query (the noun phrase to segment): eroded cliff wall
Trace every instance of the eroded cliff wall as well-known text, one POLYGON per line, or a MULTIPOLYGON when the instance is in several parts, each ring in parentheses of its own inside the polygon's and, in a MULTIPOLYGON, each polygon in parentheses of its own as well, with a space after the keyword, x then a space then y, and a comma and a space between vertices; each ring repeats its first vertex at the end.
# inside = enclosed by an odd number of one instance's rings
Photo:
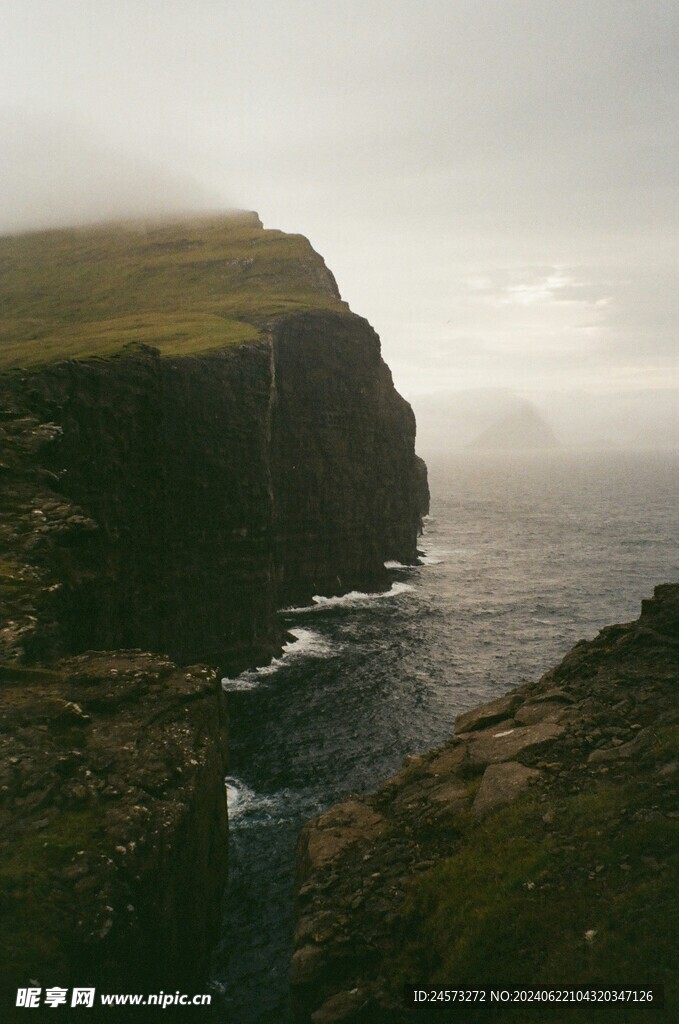
POLYGON ((271 543, 271 495, 269 429, 270 378, 268 346, 260 343, 198 358, 162 360, 154 350, 134 351, 112 360, 63 363, 11 381, 12 398, 28 416, 29 430, 37 431, 46 423, 47 442, 16 465, 5 492, 27 488, 30 475, 34 490, 23 498, 23 509, 33 533, 21 545, 29 563, 39 561, 51 583, 39 594, 35 625, 20 637, 23 653, 33 661, 93 649, 140 647, 169 654, 181 663, 202 660, 221 666, 244 647, 260 657, 273 646, 276 634, 271 543))
POLYGON ((388 583, 383 561, 390 558, 412 563, 417 557, 416 543, 422 517, 429 507, 424 464, 414 455, 415 421, 411 408, 394 390, 391 374, 381 356, 378 336, 363 318, 324 314, 299 316, 280 323, 273 336, 274 377, 272 430, 275 561, 281 603, 307 602, 313 594, 334 594, 388 583))
POLYGON ((5 404, 6 508, 14 501, 15 536, 5 538, 6 547, 20 545, 28 564, 40 563, 46 576, 33 615, 18 637, 5 634, 5 658, 17 653, 34 661, 84 650, 138 647, 165 652, 181 663, 204 659, 230 672, 273 654, 281 640, 275 610, 293 601, 309 601, 312 595, 386 584, 385 559, 414 560, 421 516, 426 509, 426 477, 414 451, 415 420, 408 404, 396 393, 374 332, 361 317, 328 312, 301 314, 272 323, 264 340, 194 357, 162 358, 152 349, 132 350, 112 360, 59 363, 40 372, 0 379, 5 404), (34 451, 21 450, 21 433, 39 440, 34 451))
POLYGON ((214 671, 206 668, 179 669, 165 657, 141 652, 104 651, 53 662, 48 670, 0 667, 0 689, 3 711, 0 741, 0 841, 2 918, 0 922, 0 1011, 4 1020, 22 1019, 16 1001, 18 987, 49 988, 81 986, 97 988, 97 1004, 88 1013, 93 1020, 109 1019, 111 1012, 98 1004, 101 992, 193 991, 207 975, 210 951, 221 922, 221 895, 226 879, 227 816, 225 794, 226 721, 214 671))

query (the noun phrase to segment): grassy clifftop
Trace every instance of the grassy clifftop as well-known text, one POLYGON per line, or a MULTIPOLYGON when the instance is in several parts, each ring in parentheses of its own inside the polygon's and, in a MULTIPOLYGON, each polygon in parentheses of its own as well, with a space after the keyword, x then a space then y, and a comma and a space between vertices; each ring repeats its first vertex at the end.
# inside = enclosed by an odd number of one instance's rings
POLYGON ((193 354, 258 338, 262 325, 273 317, 302 310, 347 309, 325 264, 304 237, 263 228, 256 214, 240 213, 150 224, 134 222, 55 230, 0 238, 0 372, 20 367, 35 368, 58 360, 112 356, 129 344, 151 344, 164 355, 193 354))

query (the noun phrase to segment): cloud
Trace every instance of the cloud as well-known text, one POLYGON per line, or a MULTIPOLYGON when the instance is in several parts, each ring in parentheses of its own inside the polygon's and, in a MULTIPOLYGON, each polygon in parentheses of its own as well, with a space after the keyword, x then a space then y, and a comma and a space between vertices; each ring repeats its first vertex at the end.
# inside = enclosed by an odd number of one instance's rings
POLYGON ((158 215, 181 211, 210 209, 218 205, 217 198, 196 182, 166 167, 158 166, 136 155, 113 149, 94 133, 63 119, 45 117, 33 111, 0 109, 0 193, 4 197, 0 216, 0 230, 7 232, 39 227, 50 227, 126 217, 158 215))
POLYGON ((346 0, 342 5, 289 0, 284 4, 173 0, 120 0, 83 6, 81 0, 24 0, 9 6, 0 39, 0 86, 8 104, 29 115, 22 141, 0 147, 3 229, 164 208, 237 205, 258 209, 266 225, 306 234, 332 267, 346 300, 375 324, 399 385, 407 390, 428 388, 436 370, 441 386, 531 386, 547 380, 565 388, 586 379, 603 388, 607 374, 626 379, 640 370, 653 381, 671 367, 677 328, 676 121, 679 12, 672 0, 571 0, 560 5, 523 0, 483 3, 474 0, 346 0))

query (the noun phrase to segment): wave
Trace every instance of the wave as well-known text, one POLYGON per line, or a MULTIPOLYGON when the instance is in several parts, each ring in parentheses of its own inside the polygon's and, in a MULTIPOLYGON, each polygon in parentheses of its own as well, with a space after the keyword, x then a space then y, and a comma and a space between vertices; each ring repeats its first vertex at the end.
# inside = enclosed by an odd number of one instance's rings
POLYGON ((306 613, 334 607, 361 607, 382 599, 396 597, 405 592, 413 589, 411 585, 403 583, 395 582, 388 591, 371 593, 352 591, 347 594, 329 597, 318 595, 312 597, 313 604, 307 606, 290 608, 285 609, 285 614, 306 613))
POLYGON ((428 566, 442 564, 445 560, 445 556, 449 554, 449 552, 441 549, 433 548, 423 551, 419 555, 418 561, 422 565, 428 566))
POLYGON ((309 656, 322 657, 328 656, 334 652, 334 647, 325 637, 313 630, 306 628, 299 627, 289 631, 293 638, 283 646, 281 655, 273 659, 268 665, 245 671, 235 678, 224 677, 221 681, 224 691, 245 691, 253 689, 265 678, 272 675, 291 660, 309 656))
POLYGON ((232 825, 240 818, 264 813, 266 817, 270 816, 277 808, 280 801, 268 796, 263 796, 258 794, 238 778, 229 775, 224 779, 226 788, 228 815, 232 825))
POLYGON ((319 814, 324 809, 324 805, 314 787, 306 790, 285 788, 266 794, 258 793, 236 776, 226 776, 224 780, 225 786, 229 819, 232 827, 245 826, 249 823, 258 822, 264 824, 282 823, 289 819, 291 805, 295 804, 301 810, 304 820, 309 820, 319 814))
POLYGON ((221 680, 222 689, 226 692, 248 691, 254 689, 260 683, 259 670, 252 670, 243 673, 236 678, 223 677, 221 680))
POLYGON ((435 565, 440 564, 446 560, 443 556, 449 555, 448 551, 432 548, 426 551, 422 550, 418 551, 417 562, 413 565, 407 565, 395 560, 385 561, 384 565, 387 570, 407 570, 415 568, 425 565, 435 565))
POLYGON ((280 657, 272 659, 270 664, 254 670, 257 676, 263 676, 270 675, 277 671, 284 663, 296 658, 310 656, 322 657, 329 655, 332 651, 332 645, 325 637, 311 629, 299 627, 289 631, 293 638, 284 645, 280 657))
POLYGON ((231 819, 235 818, 243 814, 248 807, 251 806, 255 799, 255 792, 235 777, 227 776, 224 781, 225 783, 228 813, 231 819))

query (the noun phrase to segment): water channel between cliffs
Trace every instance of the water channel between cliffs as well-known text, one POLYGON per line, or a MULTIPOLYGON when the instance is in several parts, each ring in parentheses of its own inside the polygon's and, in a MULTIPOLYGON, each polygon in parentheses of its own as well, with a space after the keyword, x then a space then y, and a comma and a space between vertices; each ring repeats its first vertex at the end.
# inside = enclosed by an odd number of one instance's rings
POLYGON ((296 638, 279 663, 226 681, 230 722, 230 880, 222 940, 214 956, 215 1020, 235 1024, 287 1022, 287 981, 294 923, 295 844, 301 825, 350 792, 373 789, 399 768, 404 756, 444 742, 456 714, 543 672, 582 637, 592 637, 605 624, 632 619, 655 584, 679 579, 679 458, 675 455, 614 452, 602 454, 517 455, 505 460, 485 454, 425 455, 430 471, 432 509, 421 544, 426 553, 421 568, 392 567, 392 589, 385 595, 349 595, 285 613, 284 622, 296 638))

